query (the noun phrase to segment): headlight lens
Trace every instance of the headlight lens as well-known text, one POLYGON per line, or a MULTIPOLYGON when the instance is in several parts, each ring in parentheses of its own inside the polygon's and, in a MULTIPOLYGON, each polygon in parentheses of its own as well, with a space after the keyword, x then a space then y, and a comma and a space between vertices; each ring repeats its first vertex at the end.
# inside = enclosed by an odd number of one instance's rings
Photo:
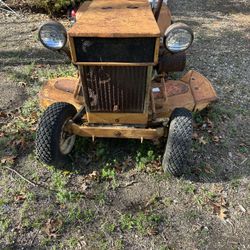
POLYGON ((164 42, 166 49, 173 53, 182 52, 188 49, 191 45, 193 41, 194 37, 193 33, 190 27, 184 24, 180 23, 177 23, 172 25, 166 30, 165 35, 164 42))
POLYGON ((67 40, 67 34, 66 30, 63 25, 59 23, 54 21, 50 21, 42 25, 39 31, 39 38, 42 44, 47 48, 54 50, 59 50, 63 48, 66 44, 67 40))

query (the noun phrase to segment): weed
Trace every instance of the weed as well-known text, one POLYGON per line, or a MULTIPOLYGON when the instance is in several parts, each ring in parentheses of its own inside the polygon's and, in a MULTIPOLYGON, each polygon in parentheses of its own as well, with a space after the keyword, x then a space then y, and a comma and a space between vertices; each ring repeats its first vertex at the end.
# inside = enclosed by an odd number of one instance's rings
POLYGON ((105 167, 102 169, 101 173, 101 177, 103 180, 107 180, 111 182, 112 189, 116 189, 119 185, 116 179, 116 174, 115 169, 111 168, 110 169, 111 165, 110 163, 107 163, 105 167))
POLYGON ((88 209, 84 210, 82 213, 81 211, 80 218, 80 220, 81 218, 84 222, 89 223, 94 221, 95 217, 95 213, 94 211, 90 209, 88 209))
POLYGON ((109 167, 111 166, 109 164, 105 166, 106 167, 102 169, 101 174, 101 178, 105 180, 111 180, 115 179, 116 174, 114 169, 110 169, 109 167))
POLYGON ((95 198, 98 202, 100 206, 104 205, 106 202, 107 198, 105 193, 103 192, 101 192, 97 194, 95 198))
POLYGON ((124 249, 124 243, 120 238, 118 241, 117 239, 114 243, 114 249, 116 250, 120 250, 124 249))
POLYGON ((134 228, 135 224, 135 222, 132 215, 130 214, 123 214, 125 215, 121 215, 120 221, 119 219, 120 225, 122 230, 130 230, 134 228))
POLYGON ((5 216, 1 216, 0 221, 0 235, 3 236, 5 234, 9 227, 11 223, 10 219, 9 219, 5 216))
POLYGON ((138 170, 139 171, 143 171, 148 163, 149 163, 155 160, 156 157, 155 156, 154 151, 150 150, 146 152, 148 153, 147 154, 143 156, 144 155, 140 152, 137 152, 136 159, 136 167, 138 170))
POLYGON ((163 219, 161 215, 155 214, 145 214, 142 212, 139 213, 133 216, 132 214, 125 214, 121 215, 120 220, 119 220, 121 228, 124 232, 126 230, 130 230, 134 229, 138 231, 139 233, 144 234, 146 233, 148 228, 151 228, 157 226, 163 219))
POLYGON ((115 231, 116 227, 117 226, 113 223, 107 223, 109 222, 105 223, 100 227, 106 232, 111 233, 113 233, 115 231))
POLYGON ((196 190, 196 188, 194 184, 190 183, 185 183, 185 184, 182 188, 185 193, 188 194, 194 194, 196 190))
POLYGON ((56 198, 59 203, 66 203, 81 198, 81 194, 79 193, 75 193, 71 191, 70 191, 66 188, 67 180, 66 178, 61 172, 57 171, 52 174, 51 183, 54 188, 56 191, 56 198))
POLYGON ((168 207, 169 206, 173 204, 173 199, 169 197, 165 197, 163 200, 163 204, 168 207))
POLYGON ((245 146, 240 146, 239 151, 239 152, 243 154, 247 154, 248 152, 248 148, 245 146))
POLYGON ((74 237, 72 237, 68 239, 66 245, 67 243, 67 246, 71 249, 76 249, 76 248, 78 244, 78 238, 74 237))

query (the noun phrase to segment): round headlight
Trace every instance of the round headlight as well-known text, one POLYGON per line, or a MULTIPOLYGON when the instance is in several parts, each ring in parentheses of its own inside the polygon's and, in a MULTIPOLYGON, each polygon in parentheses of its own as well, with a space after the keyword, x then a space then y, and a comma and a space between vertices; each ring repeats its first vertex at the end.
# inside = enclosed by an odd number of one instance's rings
POLYGON ((59 50, 63 48, 66 44, 67 40, 67 33, 65 27, 61 24, 55 21, 51 21, 42 25, 39 30, 39 38, 41 42, 46 48, 54 50, 59 50))
POLYGON ((166 30, 164 40, 164 44, 167 50, 174 53, 181 52, 182 52, 188 49, 191 45, 193 41, 194 37, 193 32, 191 28, 185 24, 181 23, 176 23, 174 24, 173 24, 166 30))

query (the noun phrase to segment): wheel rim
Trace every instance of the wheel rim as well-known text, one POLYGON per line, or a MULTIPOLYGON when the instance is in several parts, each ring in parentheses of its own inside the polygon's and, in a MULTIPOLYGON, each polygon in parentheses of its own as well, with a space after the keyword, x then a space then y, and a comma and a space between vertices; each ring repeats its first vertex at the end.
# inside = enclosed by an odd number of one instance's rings
POLYGON ((68 132, 64 131, 64 129, 66 125, 70 119, 68 119, 64 124, 62 128, 62 130, 60 140, 60 150, 63 155, 66 155, 70 153, 74 145, 76 137, 76 135, 69 134, 68 132))

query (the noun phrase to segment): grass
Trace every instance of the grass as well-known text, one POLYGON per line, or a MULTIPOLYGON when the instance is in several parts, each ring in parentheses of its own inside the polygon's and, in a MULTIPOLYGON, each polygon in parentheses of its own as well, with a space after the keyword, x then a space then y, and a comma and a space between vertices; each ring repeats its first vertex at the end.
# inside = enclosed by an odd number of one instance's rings
MULTIPOLYGON (((8 165, 17 170, 26 177, 39 185, 34 187, 21 180, 14 174, 1 169, 0 176, 0 243, 6 248, 13 245, 13 241, 24 247, 33 241, 33 246, 48 249, 76 249, 80 244, 83 249, 128 249, 132 246, 142 249, 144 244, 148 249, 177 249, 186 245, 186 235, 192 236, 195 246, 191 249, 198 248, 200 243, 204 247, 208 240, 213 241, 213 235, 223 235, 230 238, 234 236, 214 218, 208 200, 215 201, 220 198, 220 192, 215 190, 216 176, 220 180, 223 167, 228 164, 226 157, 229 149, 235 154, 239 153, 245 156, 249 153, 248 145, 243 144, 232 147, 232 142, 239 134, 238 127, 236 121, 239 114, 245 116, 247 112, 236 106, 228 107, 226 103, 213 105, 210 109, 194 115, 194 120, 198 126, 197 131, 208 142, 205 146, 198 141, 194 141, 193 150, 196 158, 192 162, 192 167, 199 169, 198 178, 209 177, 210 183, 200 183, 193 180, 175 179, 167 174, 163 174, 158 168, 153 175, 148 169, 160 162, 164 146, 158 147, 149 142, 140 143, 135 141, 109 140, 97 140, 93 143, 90 139, 84 139, 78 138, 75 149, 72 155, 74 168, 70 171, 57 170, 52 167, 41 164, 36 161, 34 150, 35 127, 41 113, 36 95, 44 80, 55 77, 75 76, 76 71, 74 67, 66 64, 58 66, 40 65, 34 61, 30 65, 19 67, 9 73, 16 84, 25 85, 27 97, 21 109, 14 118, 0 128, 5 133, 0 139, 0 157, 13 154, 17 158, 8 165), (44 230, 48 221, 53 218, 62 221, 55 237, 49 236, 44 230), (85 177, 97 170, 99 177, 95 180, 91 180, 87 189, 82 191, 81 187, 86 181, 85 177), (212 136, 226 132, 225 140, 217 147, 212 140, 212 136), (202 224, 216 225, 211 234, 205 230, 192 230, 201 224, 202 217, 202 224), (202 127, 209 118, 214 125, 212 134, 202 127), (25 199, 16 202, 17 195, 23 195, 25 199), (221 158, 225 158, 225 163, 216 162, 221 158)), ((229 197, 241 204, 244 200, 243 196, 239 197, 238 192, 239 188, 245 189, 245 185, 242 181, 242 175, 235 174, 228 182, 218 182, 224 192, 229 190, 229 197)), ((230 208, 235 212, 236 220, 245 223, 245 217, 238 215, 235 207, 230 208)), ((173 74, 173 79, 178 76, 173 74)), ((244 238, 244 232, 240 232, 244 238)))

